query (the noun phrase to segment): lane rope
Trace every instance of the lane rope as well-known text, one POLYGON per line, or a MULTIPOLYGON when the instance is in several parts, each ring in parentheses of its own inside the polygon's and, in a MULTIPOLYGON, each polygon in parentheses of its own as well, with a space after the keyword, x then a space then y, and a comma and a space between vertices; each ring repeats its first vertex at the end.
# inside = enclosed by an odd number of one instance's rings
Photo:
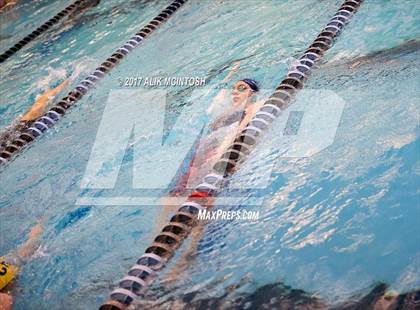
POLYGON ((79 101, 90 89, 94 88, 96 83, 115 67, 119 64, 121 60, 164 23, 184 4, 189 0, 175 0, 163 10, 153 19, 122 46, 118 49, 88 76, 84 79, 71 91, 55 105, 51 108, 42 116, 32 123, 30 127, 23 130, 21 134, 15 139, 6 145, 3 150, 0 150, 0 166, 5 164, 9 161, 26 146, 43 134, 50 128, 54 126, 57 121, 63 117, 67 110, 79 101))
POLYGON ((350 19, 356 12, 363 0, 349 0, 344 2, 322 31, 299 59, 299 65, 288 73, 277 88, 247 125, 237 136, 234 141, 213 167, 213 171, 205 176, 202 183, 197 186, 187 200, 178 210, 161 232, 129 271, 127 275, 119 281, 118 287, 110 293, 110 299, 100 306, 98 310, 123 310, 139 297, 145 297, 148 288, 157 276, 157 272, 161 270, 175 253, 197 222, 198 211, 212 207, 209 201, 217 195, 222 189, 225 179, 232 174, 235 167, 245 160, 250 151, 255 145, 258 139, 269 126, 291 103, 296 93, 300 90, 315 64, 332 45, 350 19))
POLYGON ((2 63, 21 49, 30 42, 34 40, 38 37, 43 33, 49 29, 55 24, 56 24, 65 17, 74 11, 82 4, 87 0, 78 0, 73 3, 58 13, 36 29, 26 36, 13 46, 5 51, 0 56, 0 63, 2 63))

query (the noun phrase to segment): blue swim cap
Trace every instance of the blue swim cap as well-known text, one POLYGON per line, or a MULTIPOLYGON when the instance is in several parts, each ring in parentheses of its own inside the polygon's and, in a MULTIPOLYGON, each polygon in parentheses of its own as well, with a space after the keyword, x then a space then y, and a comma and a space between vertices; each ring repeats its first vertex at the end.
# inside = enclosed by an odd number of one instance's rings
POLYGON ((245 82, 253 91, 258 92, 259 90, 258 84, 257 81, 256 81, 252 79, 246 78, 241 80, 241 81, 245 82))

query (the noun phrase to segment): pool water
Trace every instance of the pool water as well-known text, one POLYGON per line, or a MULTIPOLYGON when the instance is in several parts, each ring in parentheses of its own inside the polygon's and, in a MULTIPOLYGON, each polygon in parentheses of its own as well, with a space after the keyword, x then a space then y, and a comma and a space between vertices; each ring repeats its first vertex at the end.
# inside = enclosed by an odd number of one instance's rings
MULTIPOLYGON (((255 291, 266 285, 280 282, 294 288, 303 290, 333 306, 366 293, 380 281, 399 292, 408 292, 420 288, 419 139, 419 18, 417 1, 366 1, 306 83, 306 89, 329 90, 343 98, 345 105, 333 145, 309 158, 283 158, 275 147, 279 142, 276 122, 252 154, 254 158, 243 165, 241 173, 232 177, 231 183, 242 182, 252 189, 265 168, 276 162, 266 188, 249 191, 236 208, 257 209, 247 203, 256 196, 264 198, 258 222, 236 221, 209 223, 194 255, 176 281, 163 283, 166 273, 151 291, 166 310, 175 306, 168 301, 180 299, 187 293, 194 294, 194 299, 218 298, 234 287, 233 294, 255 291)), ((24 242, 30 229, 40 220, 44 226, 40 248, 24 267, 15 285, 16 309, 89 309, 97 307, 107 298, 110 290, 151 243, 160 207, 75 205, 84 190, 80 187, 109 92, 119 88, 118 78, 134 76, 206 76, 210 85, 222 80, 233 61, 244 58, 238 78, 251 73, 256 80, 266 80, 264 68, 277 68, 274 76, 280 80, 287 71, 287 65, 292 57, 298 57, 313 40, 340 5, 342 1, 189 1, 161 28, 136 49, 50 131, 0 171, 0 254, 8 253, 24 242)), ((169 1, 128 1, 108 0, 101 3, 62 27, 58 25, 29 44, 0 66, 0 126, 5 127, 32 105, 37 95, 71 75, 73 87, 164 7, 169 1)), ((9 14, 1 16, 1 52, 70 3, 70 1, 26 1, 16 6, 9 14)), ((95 197, 105 197, 138 194, 132 187, 131 160, 125 158, 115 190, 99 190, 94 192, 95 197)), ((168 124, 173 124, 189 98, 190 92, 173 92, 168 124)), ((210 104, 209 98, 192 104, 210 104)), ((176 263, 176 259, 167 267, 167 273, 176 263)), ((188 243, 179 249, 181 253, 188 247, 188 243)))

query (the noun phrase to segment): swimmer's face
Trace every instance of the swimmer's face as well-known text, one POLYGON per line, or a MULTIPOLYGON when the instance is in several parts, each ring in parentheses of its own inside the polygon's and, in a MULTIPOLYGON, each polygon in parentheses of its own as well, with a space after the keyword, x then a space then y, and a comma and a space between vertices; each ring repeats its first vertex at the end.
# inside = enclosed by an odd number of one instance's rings
POLYGON ((249 102, 254 94, 254 92, 250 87, 249 85, 242 81, 238 81, 234 86, 232 90, 232 103, 234 107, 238 107, 243 105, 244 104, 249 102))

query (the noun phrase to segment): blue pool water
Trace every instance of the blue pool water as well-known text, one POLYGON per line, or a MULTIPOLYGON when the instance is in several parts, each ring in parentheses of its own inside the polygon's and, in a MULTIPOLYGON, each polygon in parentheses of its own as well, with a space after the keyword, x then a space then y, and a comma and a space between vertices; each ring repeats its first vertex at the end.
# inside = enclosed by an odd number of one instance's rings
MULTIPOLYGON (((154 287, 162 302, 196 291, 196 298, 219 297, 234 285, 241 283, 238 292, 251 292, 264 285, 280 282, 318 297, 329 304, 337 304, 367 292, 377 283, 384 282, 400 293, 420 288, 419 179, 419 22, 417 1, 393 1, 367 0, 307 82, 306 89, 332 90, 346 102, 334 143, 323 151, 309 158, 279 158, 281 150, 269 151, 279 142, 275 124, 254 151, 255 158, 244 165, 240 174, 233 176, 232 183, 242 182, 252 189, 263 169, 276 162, 266 188, 249 192, 241 204, 246 209, 257 210, 246 203, 256 195, 265 199, 259 208, 261 219, 255 222, 235 221, 209 224, 194 256, 177 281, 154 287)), ((0 254, 8 253, 24 242, 31 227, 40 219, 44 225, 40 249, 24 267, 16 284, 16 309, 88 309, 96 307, 107 298, 110 289, 143 252, 153 239, 154 223, 161 211, 159 207, 77 206, 76 201, 84 192, 80 186, 109 92, 118 88, 118 78, 133 76, 207 76, 210 85, 222 79, 227 72, 217 73, 235 60, 246 57, 237 76, 252 74, 257 80, 267 80, 267 74, 281 80, 292 57, 298 57, 315 37, 340 5, 342 1, 241 1, 192 1, 179 10, 167 23, 133 52, 51 130, 0 172, 0 254)), ((108 0, 62 27, 56 26, 3 63, 0 69, 0 126, 5 127, 26 110, 40 93, 71 75, 73 87, 169 2, 108 0)), ((1 52, 67 5, 70 1, 27 1, 1 17, 1 52)), ((115 191, 95 191, 97 197, 133 195, 130 160, 125 159, 115 191)), ((189 96, 189 92, 173 95, 169 123, 173 123, 189 96)), ((193 104, 209 104, 208 99, 193 104)))

